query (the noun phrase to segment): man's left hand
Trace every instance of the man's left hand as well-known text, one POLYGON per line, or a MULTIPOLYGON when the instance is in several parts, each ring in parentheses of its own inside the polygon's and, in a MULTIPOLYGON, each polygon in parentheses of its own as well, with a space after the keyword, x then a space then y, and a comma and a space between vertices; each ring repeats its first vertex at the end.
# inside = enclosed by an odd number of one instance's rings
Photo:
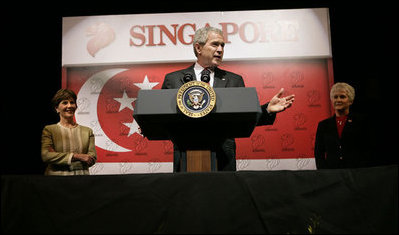
POLYGON ((285 97, 281 97, 284 90, 284 88, 281 88, 279 92, 271 99, 267 107, 267 111, 270 113, 276 113, 281 112, 290 107, 291 107, 295 99, 295 95, 293 94, 285 97))

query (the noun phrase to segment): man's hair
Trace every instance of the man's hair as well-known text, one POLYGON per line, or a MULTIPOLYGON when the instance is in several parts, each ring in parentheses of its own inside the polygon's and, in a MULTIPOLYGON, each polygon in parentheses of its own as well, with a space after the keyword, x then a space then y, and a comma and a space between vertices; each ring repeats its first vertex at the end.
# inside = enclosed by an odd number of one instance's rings
POLYGON ((193 41, 193 48, 195 56, 197 57, 197 53, 195 47, 196 44, 204 45, 207 41, 209 32, 214 32, 222 36, 223 38, 223 34, 222 30, 219 29, 214 27, 208 26, 209 27, 204 27, 197 30, 196 30, 193 41))
POLYGON ((347 94, 348 98, 351 102, 353 102, 355 97, 355 89, 350 85, 346 83, 337 83, 333 85, 330 92, 330 99, 333 100, 334 94, 338 91, 343 91, 347 94))
POLYGON ((54 108, 57 108, 60 102, 64 100, 66 100, 73 99, 75 102, 76 104, 77 96, 72 90, 66 89, 59 89, 54 96, 51 101, 54 108))

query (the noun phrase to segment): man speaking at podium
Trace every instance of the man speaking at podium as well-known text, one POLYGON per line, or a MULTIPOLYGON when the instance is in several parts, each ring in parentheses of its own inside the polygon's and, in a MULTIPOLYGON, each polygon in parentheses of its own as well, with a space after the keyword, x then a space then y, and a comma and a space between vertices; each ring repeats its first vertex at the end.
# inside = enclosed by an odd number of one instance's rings
MULTIPOLYGON (((205 27, 197 30, 194 35, 193 44, 194 53, 197 58, 196 63, 185 69, 173 72, 166 75, 161 89, 178 89, 185 83, 194 80, 206 82, 212 87, 218 88, 229 87, 245 87, 244 80, 240 75, 217 68, 222 63, 225 43, 222 30, 212 27, 205 27)), ((283 111, 291 106, 294 101, 294 94, 285 97, 281 97, 283 92, 283 87, 269 102, 261 106, 262 112, 263 113, 257 125, 269 125, 273 124, 277 113, 283 111)), ((236 144, 234 139, 226 139, 221 145, 217 147, 216 154, 218 171, 236 171, 236 144)), ((175 144, 174 149, 174 155, 173 172, 180 172, 180 159, 181 153, 175 144)))

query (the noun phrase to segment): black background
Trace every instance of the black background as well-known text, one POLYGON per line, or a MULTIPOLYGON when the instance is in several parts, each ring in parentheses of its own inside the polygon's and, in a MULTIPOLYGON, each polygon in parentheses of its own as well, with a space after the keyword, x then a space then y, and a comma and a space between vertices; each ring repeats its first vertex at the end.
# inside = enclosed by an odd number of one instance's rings
POLYGON ((271 1, 225 1, 206 2, 146 1, 142 3, 135 1, 119 1, 84 3, 80 1, 58 1, 54 3, 11 3, 2 8, 1 23, 2 70, 1 75, 1 127, 2 131, 0 161, 2 174, 42 174, 44 169, 40 156, 40 141, 42 128, 48 124, 56 123, 59 119, 49 102, 56 91, 61 88, 61 59, 62 17, 69 16, 179 12, 217 11, 281 9, 328 7, 330 15, 334 78, 336 82, 341 81, 349 83, 356 88, 356 97, 352 109, 365 114, 374 120, 374 125, 379 131, 374 133, 379 152, 376 165, 397 163, 398 127, 397 123, 398 53, 398 30, 397 7, 393 1, 294 1, 275 0, 271 1))

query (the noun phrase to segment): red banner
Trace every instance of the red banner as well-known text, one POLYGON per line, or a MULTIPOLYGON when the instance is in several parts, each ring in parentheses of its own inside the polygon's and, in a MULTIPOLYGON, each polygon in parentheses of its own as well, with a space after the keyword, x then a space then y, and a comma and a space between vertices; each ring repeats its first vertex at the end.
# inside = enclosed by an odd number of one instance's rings
MULTIPOLYGON (((63 87, 73 89, 78 95, 78 110, 76 115, 93 130, 96 135, 98 162, 173 162, 173 146, 170 141, 150 141, 139 134, 137 124, 133 118, 135 100, 140 89, 160 89, 165 75, 170 72, 188 67, 191 63, 162 63, 158 64, 142 64, 69 67, 65 69, 63 79, 63 87), (115 72, 101 80, 93 79, 97 75, 108 70, 115 72)), ((250 138, 237 138, 237 159, 309 158, 313 158, 313 151, 315 132, 319 121, 331 115, 329 92, 329 85, 333 82, 330 59, 308 59, 304 60, 281 60, 226 62, 220 68, 242 75, 244 79, 246 87, 255 87, 261 104, 268 102, 281 88, 285 89, 284 95, 295 94, 295 102, 291 108, 278 114, 274 125, 256 127, 250 138)))

